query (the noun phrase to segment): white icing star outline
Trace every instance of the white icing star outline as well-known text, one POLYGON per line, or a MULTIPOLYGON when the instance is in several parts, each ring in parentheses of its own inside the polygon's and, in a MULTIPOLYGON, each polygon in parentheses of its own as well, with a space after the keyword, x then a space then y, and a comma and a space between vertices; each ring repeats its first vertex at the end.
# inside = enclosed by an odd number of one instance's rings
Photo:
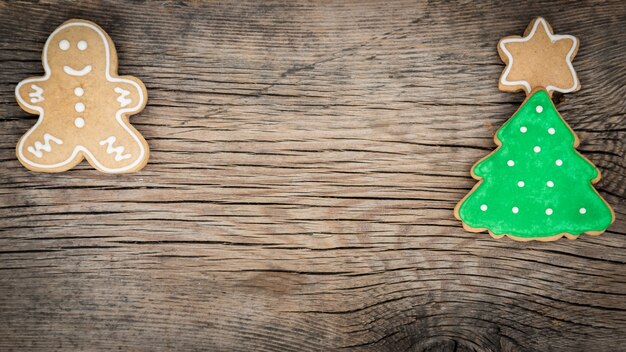
POLYGON ((579 88, 579 81, 572 64, 572 57, 578 46, 578 40, 575 36, 569 35, 557 35, 553 34, 544 18, 538 17, 535 21, 532 29, 528 36, 519 38, 505 38, 499 41, 499 46, 502 51, 508 58, 508 62, 505 70, 500 79, 501 84, 508 86, 522 85, 524 87, 527 94, 531 92, 534 87, 531 87, 529 82, 523 80, 517 81, 508 81, 507 78, 513 65, 513 56, 506 48, 505 44, 513 42, 528 42, 535 34, 540 23, 552 44, 560 40, 567 39, 572 40, 572 46, 565 59, 574 81, 572 86, 568 88, 562 88, 550 85, 544 88, 549 92, 554 91, 565 93, 573 92, 579 88))
POLYGON ((66 23, 57 28, 48 38, 44 46, 43 53, 43 63, 45 74, 43 77, 25 79, 18 84, 15 90, 15 94, 20 103, 33 110, 39 112, 39 117, 37 123, 30 129, 26 133, 20 140, 18 144, 17 151, 20 159, 31 166, 43 169, 51 169, 65 166, 73 162, 79 153, 87 155, 97 168, 105 172, 114 173, 126 172, 132 169, 142 162, 146 154, 147 154, 143 144, 135 133, 123 121, 124 113, 131 112, 135 112, 145 103, 145 99, 142 88, 134 81, 112 76, 110 71, 111 65, 111 51, 107 37, 103 30, 89 22, 77 21, 66 23), (117 111, 115 117, 116 121, 129 133, 138 145, 140 154, 133 163, 124 167, 116 168, 109 168, 101 164, 93 154, 85 147, 79 144, 75 146, 72 154, 65 161, 55 164, 50 165, 37 163, 29 159, 23 152, 25 148, 24 144, 30 134, 43 122, 44 116, 44 109, 40 107, 34 106, 23 100, 19 92, 21 87, 26 84, 48 80, 51 75, 51 69, 48 63, 47 51, 53 37, 59 32, 66 28, 74 26, 82 26, 87 27, 97 32, 99 36, 104 43, 106 63, 105 72, 105 78, 110 82, 124 82, 135 86, 139 95, 138 103, 134 107, 124 108, 117 111))

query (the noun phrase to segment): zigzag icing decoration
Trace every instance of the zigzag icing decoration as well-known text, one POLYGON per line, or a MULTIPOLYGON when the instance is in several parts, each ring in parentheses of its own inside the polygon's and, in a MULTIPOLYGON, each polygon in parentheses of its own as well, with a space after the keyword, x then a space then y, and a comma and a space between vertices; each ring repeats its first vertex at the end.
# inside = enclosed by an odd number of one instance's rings
POLYGON ((130 93, 130 92, 119 87, 115 87, 114 90, 117 93, 121 95, 117 98, 117 100, 120 104, 121 107, 124 107, 130 104, 131 104, 132 100, 127 98, 127 97, 130 93))
POLYGON ((38 103, 42 101, 44 101, 43 95, 44 89, 32 83, 31 87, 33 90, 33 92, 29 93, 29 97, 31 97, 30 101, 33 103, 38 103))
POLYGON ((57 144, 63 144, 63 141, 47 133, 43 135, 44 141, 43 145, 41 142, 37 141, 34 144, 34 149, 31 145, 26 149, 40 159, 43 155, 42 151, 51 152, 52 148, 50 141, 54 142, 57 144))
POLYGON ((107 138, 106 139, 99 142, 100 145, 107 145, 107 150, 105 151, 109 154, 111 154, 115 153, 115 161, 119 161, 130 158, 132 156, 129 154, 121 154, 125 151, 123 146, 113 147, 113 146, 116 141, 116 137, 115 136, 111 136, 107 138))

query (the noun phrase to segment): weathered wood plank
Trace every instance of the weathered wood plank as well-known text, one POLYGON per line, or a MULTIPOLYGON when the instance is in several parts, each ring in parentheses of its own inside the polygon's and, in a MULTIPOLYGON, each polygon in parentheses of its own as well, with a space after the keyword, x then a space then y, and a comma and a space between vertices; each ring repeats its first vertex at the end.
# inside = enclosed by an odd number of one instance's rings
POLYGON ((626 344, 626 219, 626 65, 626 5, 620 1, 595 2, 505 3, 379 1, 186 3, 170 1, 133 3, 84 1, 79 4, 0 2, 0 351, 68 350, 353 351, 616 351, 626 344), (557 99, 559 110, 583 140, 579 150, 599 167, 605 177, 596 187, 615 209, 617 221, 605 235, 551 243, 518 243, 465 232, 451 214, 455 204, 475 183, 469 176, 470 165, 494 148, 492 134, 517 108, 524 96, 499 92, 496 82, 503 67, 494 47, 501 36, 521 33, 533 15, 546 16, 557 32, 578 35, 582 45, 574 63, 584 89, 557 99), (151 98, 145 111, 131 119, 152 146, 151 162, 140 173, 114 176, 100 174, 84 164, 64 174, 35 174, 22 167, 13 154, 18 139, 37 119, 20 110, 12 95, 16 82, 41 72, 40 52, 49 33, 64 20, 75 17, 93 20, 107 30, 118 47, 121 74, 132 74, 144 80, 151 98))

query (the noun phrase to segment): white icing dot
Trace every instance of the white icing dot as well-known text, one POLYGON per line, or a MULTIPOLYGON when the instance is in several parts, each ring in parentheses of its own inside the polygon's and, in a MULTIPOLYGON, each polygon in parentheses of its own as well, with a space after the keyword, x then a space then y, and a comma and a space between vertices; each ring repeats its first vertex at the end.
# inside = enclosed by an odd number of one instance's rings
POLYGON ((536 106, 536 112, 538 113, 542 113, 543 111, 543 107, 541 105, 537 105, 539 106, 536 106))
POLYGON ((83 88, 79 87, 76 87, 74 90, 74 94, 79 97, 83 96, 84 92, 83 88))
POLYGON ((563 161, 561 159, 557 159, 555 163, 557 166, 561 166, 563 165, 563 161))
POLYGON ((69 49, 70 45, 70 42, 67 40, 61 40, 59 43, 59 47, 60 49, 65 51, 69 49))
POLYGON ((542 149, 538 146, 535 146, 533 149, 535 153, 539 153, 541 150, 542 149))
POLYGON ((519 208, 517 207, 513 207, 512 210, 513 213, 515 214, 519 213, 519 208))
POLYGON ((527 131, 527 127, 523 126, 521 127, 520 128, 520 132, 522 133, 526 133, 527 131))
POLYGON ((77 117, 74 122, 75 126, 79 128, 80 128, 84 127, 85 123, 84 119, 80 117, 77 117))
POLYGON ((548 132, 550 135, 554 135, 555 134, 555 130, 554 128, 550 128, 549 127, 548 132))
POLYGON ((488 208, 486 204, 482 204, 480 207, 480 208, 482 211, 486 211, 488 208))
POLYGON ((520 181, 517 183, 518 187, 524 187, 525 185, 524 181, 520 181))
POLYGON ((515 163, 513 160, 508 160, 507 163, 507 165, 512 167, 513 165, 514 167, 515 163))
POLYGON ((80 113, 85 111, 85 106, 84 104, 79 102, 75 104, 75 110, 80 113))
POLYGON ((546 185, 551 188, 554 187, 554 182, 552 181, 547 181, 546 185))
POLYGON ((586 214, 587 211, 586 208, 580 208, 579 211, 580 214, 586 214))
POLYGON ((82 51, 86 50, 88 45, 87 46, 87 42, 83 40, 82 40, 77 43, 77 45, 78 49, 82 51))
POLYGON ((545 212, 548 216, 553 214, 553 210, 551 208, 547 208, 545 212))

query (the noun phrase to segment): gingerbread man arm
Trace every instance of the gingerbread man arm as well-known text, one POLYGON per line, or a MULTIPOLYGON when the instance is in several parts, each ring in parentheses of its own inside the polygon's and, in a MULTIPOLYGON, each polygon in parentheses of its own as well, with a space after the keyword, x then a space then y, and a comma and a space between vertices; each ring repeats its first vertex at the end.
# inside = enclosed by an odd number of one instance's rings
POLYGON ((46 98, 47 78, 41 77, 34 77, 21 81, 17 86, 15 92, 18 103, 26 112, 33 114, 41 114, 43 107, 43 103, 46 98))
POLYGON ((119 107, 122 110, 129 115, 137 113, 145 107, 147 100, 147 92, 145 87, 140 80, 132 76, 123 76, 114 81, 112 85, 114 92, 117 97, 115 102, 119 107))

